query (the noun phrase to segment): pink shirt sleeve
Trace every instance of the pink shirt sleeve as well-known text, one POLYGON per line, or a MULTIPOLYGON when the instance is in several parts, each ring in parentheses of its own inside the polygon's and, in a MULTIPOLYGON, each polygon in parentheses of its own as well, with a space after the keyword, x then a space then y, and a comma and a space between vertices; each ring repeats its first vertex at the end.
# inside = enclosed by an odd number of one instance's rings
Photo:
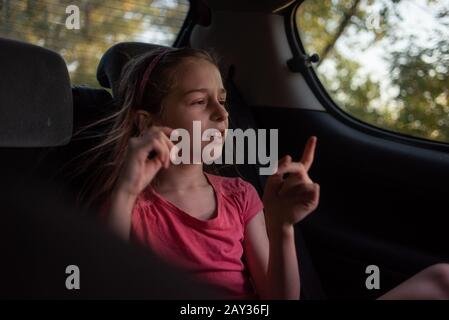
POLYGON ((244 226, 259 212, 263 209, 263 203, 260 198, 257 191, 251 183, 247 182, 242 179, 238 179, 240 180, 242 189, 241 192, 243 203, 243 220, 244 226))

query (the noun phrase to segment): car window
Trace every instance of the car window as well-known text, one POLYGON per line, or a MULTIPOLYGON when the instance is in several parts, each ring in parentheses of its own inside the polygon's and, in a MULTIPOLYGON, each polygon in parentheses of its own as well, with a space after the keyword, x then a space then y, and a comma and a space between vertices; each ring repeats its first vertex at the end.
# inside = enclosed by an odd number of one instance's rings
POLYGON ((349 114, 363 121, 382 128, 417 137, 445 142, 449 141, 449 0, 343 0, 321 1, 306 0, 298 8, 295 14, 296 24, 302 44, 307 54, 318 53, 322 60, 314 66, 314 71, 325 89, 336 105, 349 114))
POLYGON ((186 17, 189 6, 188 0, 93 0, 36 0, 32 1, 10 0, 2 0, 0 4, 0 37, 24 41, 42 46, 59 52, 66 61, 73 84, 83 84, 93 86, 99 86, 95 76, 97 66, 102 55, 107 49, 117 42, 130 41, 139 41, 158 44, 172 45, 186 17))

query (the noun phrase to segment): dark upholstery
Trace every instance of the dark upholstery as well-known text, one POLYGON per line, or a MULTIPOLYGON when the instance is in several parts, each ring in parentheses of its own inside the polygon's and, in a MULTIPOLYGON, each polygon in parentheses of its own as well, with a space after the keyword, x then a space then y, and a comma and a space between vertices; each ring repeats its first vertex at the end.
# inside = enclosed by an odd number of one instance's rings
POLYGON ((103 87, 112 89, 113 93, 115 95, 119 79, 120 79, 121 72, 125 64, 132 58, 154 49, 162 47, 159 45, 136 42, 124 42, 122 43, 118 43, 107 50, 101 59, 97 69, 97 80, 103 87))
POLYGON ((0 38, 0 147, 47 147, 67 144, 70 139, 72 131, 72 99, 69 75, 64 61, 59 54, 41 47, 21 42, 0 38))
POLYGON ((113 102, 111 94, 106 90, 99 88, 93 88, 82 86, 74 86, 72 90, 74 109, 74 133, 79 129, 91 123, 96 120, 99 120, 115 111, 117 107, 113 102))
POLYGON ((85 161, 85 157, 78 157, 83 153, 99 144, 102 140, 105 133, 109 129, 110 123, 102 123, 92 126, 89 125, 110 115, 115 112, 117 107, 110 93, 104 89, 81 86, 76 86, 72 88, 74 112, 73 113, 73 137, 69 144, 61 147, 55 148, 47 155, 47 163, 52 163, 56 164, 54 169, 51 174, 52 179, 64 184, 68 189, 70 194, 76 198, 80 192, 91 173, 87 172, 79 173, 78 169, 82 161, 85 161), (89 128, 85 129, 87 125, 89 128))

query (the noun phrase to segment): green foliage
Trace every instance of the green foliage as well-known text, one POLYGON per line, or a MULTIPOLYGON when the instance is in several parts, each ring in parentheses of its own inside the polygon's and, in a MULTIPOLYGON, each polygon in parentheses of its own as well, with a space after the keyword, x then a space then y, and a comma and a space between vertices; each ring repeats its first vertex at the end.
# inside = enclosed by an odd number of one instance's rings
POLYGON ((97 66, 102 55, 109 47, 118 42, 125 41, 146 41, 151 40, 159 43, 168 45, 172 43, 182 24, 188 9, 188 0, 176 1, 136 0, 12 0, 0 0, 0 37, 16 39, 40 45, 58 52, 63 56, 69 68, 72 83, 99 86, 95 76, 97 66), (70 5, 77 5, 80 10, 80 30, 68 30, 65 25, 68 15, 65 8, 70 5), (162 37, 158 39, 144 33, 159 30, 163 32, 162 37))
POLYGON ((307 0, 299 8, 296 14, 298 28, 304 47, 308 53, 318 53, 322 59, 315 70, 330 95, 341 108, 358 119, 383 128, 418 137, 449 142, 449 2, 433 0, 345 0, 317 1, 307 0), (430 29, 422 30, 420 26, 414 26, 404 31, 403 22, 408 14, 414 14, 405 10, 403 4, 414 6, 429 22, 430 29), (378 61, 360 60, 364 53, 373 48, 382 49, 376 51, 378 61), (374 72, 365 65, 377 63, 374 67, 383 72, 374 72), (363 54, 357 56, 354 52, 363 54))

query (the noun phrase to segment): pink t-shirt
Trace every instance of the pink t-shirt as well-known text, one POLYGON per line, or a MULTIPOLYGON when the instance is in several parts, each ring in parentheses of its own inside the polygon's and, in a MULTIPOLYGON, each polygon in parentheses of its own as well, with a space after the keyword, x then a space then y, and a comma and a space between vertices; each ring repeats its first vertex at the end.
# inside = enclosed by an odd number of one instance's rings
POLYGON ((244 250, 243 245, 245 225, 264 207, 253 185, 239 178, 232 178, 222 177, 205 173, 208 180, 215 192, 218 213, 210 220, 199 220, 180 209, 157 193, 150 185, 139 195, 132 213, 131 239, 152 248, 160 257, 192 273, 199 278, 219 287, 227 294, 229 299, 256 299, 257 296, 251 283, 247 267, 244 262, 244 250))

